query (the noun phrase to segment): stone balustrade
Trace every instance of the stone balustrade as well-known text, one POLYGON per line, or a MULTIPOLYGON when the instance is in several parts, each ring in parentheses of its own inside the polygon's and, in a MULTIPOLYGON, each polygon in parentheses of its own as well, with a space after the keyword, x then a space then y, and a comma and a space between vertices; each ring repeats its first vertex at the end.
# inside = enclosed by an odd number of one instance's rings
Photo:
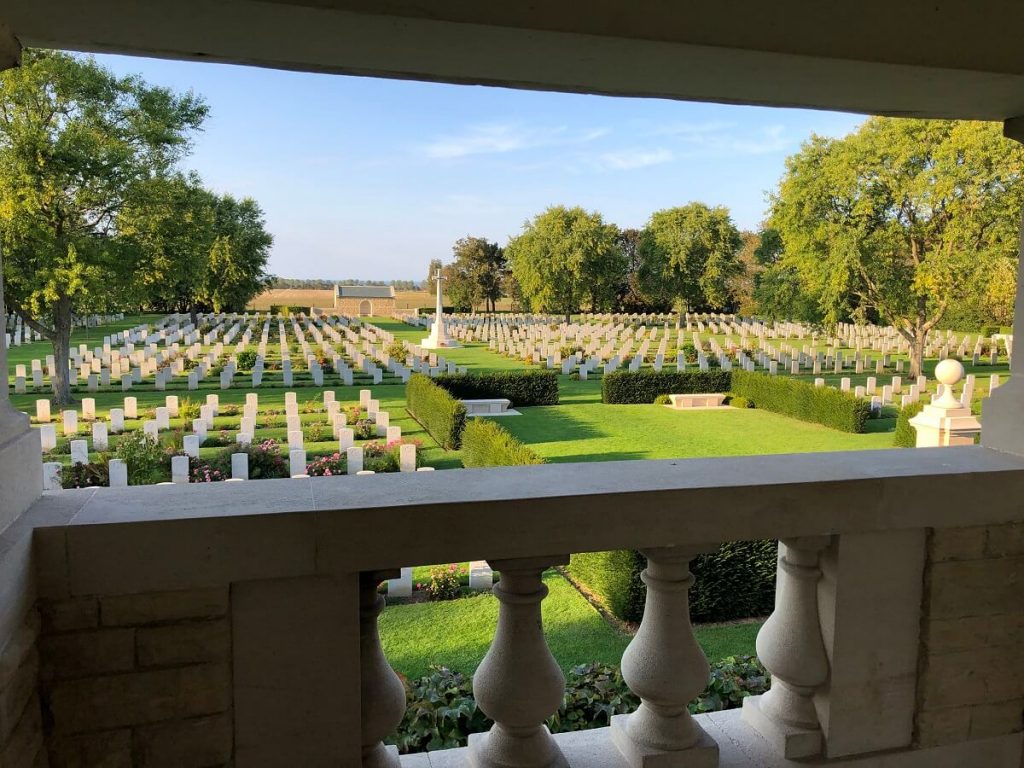
POLYGON ((824 765, 842 758, 842 766, 982 766, 1020 768, 1024 679, 1015 648, 1024 638, 1024 607, 1018 599, 1024 540, 1019 501, 1024 491, 1024 459, 977 446, 939 449, 501 468, 462 473, 457 484, 442 476, 386 475, 371 485, 328 477, 232 484, 86 489, 45 495, 0 538, 0 574, 8 588, 0 605, 1 629, 12 627, 25 677, 39 677, 41 698, 25 696, 21 748, 47 749, 51 764, 140 764, 138 755, 166 749, 180 765, 531 768, 680 768, 824 765), (484 557, 498 573, 499 622, 492 646, 474 678, 475 699, 496 724, 461 750, 400 757, 382 742, 405 714, 402 687, 382 652, 376 624, 383 602, 376 588, 403 564, 465 561, 484 557), (648 558, 646 615, 622 659, 623 678, 643 704, 607 728, 552 736, 543 724, 560 704, 564 680, 545 643, 541 614, 544 568, 565 563, 568 552, 639 548, 648 558), (689 619, 690 559, 726 541, 766 538, 780 540, 776 610, 758 636, 758 654, 773 676, 771 690, 735 711, 691 717, 686 705, 707 683, 708 664, 697 643, 689 619))

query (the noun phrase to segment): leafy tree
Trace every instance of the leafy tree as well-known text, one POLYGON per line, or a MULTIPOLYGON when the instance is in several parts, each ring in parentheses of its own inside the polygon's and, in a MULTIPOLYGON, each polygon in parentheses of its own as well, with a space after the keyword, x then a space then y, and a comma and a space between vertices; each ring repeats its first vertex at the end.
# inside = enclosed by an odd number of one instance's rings
MULTIPOLYGON (((481 300, 485 303, 485 311, 495 311, 497 301, 502 295, 503 280, 507 265, 503 249, 497 244, 478 237, 465 237, 457 241, 452 249, 458 270, 469 280, 476 284, 476 290, 468 291, 473 297, 472 305, 481 300)), ((469 289, 462 289, 464 294, 469 289)))
POLYGON ((761 234, 744 230, 740 234, 741 246, 736 258, 742 267, 729 281, 729 292, 731 296, 735 311, 743 315, 750 315, 755 313, 757 307, 754 295, 757 278, 761 270, 757 256, 757 252, 761 244, 761 234))
POLYGON ((70 404, 69 351, 73 314, 109 308, 134 293, 136 266, 117 229, 118 213, 139 196, 152 179, 167 175, 189 148, 187 134, 200 126, 208 110, 194 94, 176 95, 167 89, 149 86, 136 76, 118 77, 89 58, 48 51, 26 51, 22 66, 0 73, 0 237, 4 252, 5 301, 27 324, 52 342, 55 360, 54 393, 57 404, 70 404))
POLYGON ((137 273, 138 288, 145 292, 144 301, 148 306, 164 311, 190 311, 194 323, 201 294, 208 282, 210 253, 216 237, 215 224, 216 196, 201 186, 197 176, 179 174, 165 177, 156 177, 142 186, 140 194, 124 208, 119 218, 119 230, 129 245, 137 251, 146 268, 137 273))
POLYGON ((1024 165, 1024 147, 1003 138, 997 125, 976 122, 870 118, 852 135, 837 140, 814 136, 787 163, 787 169, 771 207, 770 224, 779 231, 784 247, 780 263, 794 270, 804 291, 814 296, 828 323, 855 314, 877 313, 886 323, 891 323, 910 344, 911 376, 921 373, 926 334, 939 323, 951 305, 984 294, 994 269, 1016 257, 1019 213, 1024 196, 1020 170, 1024 165))
POLYGON ((465 261, 457 261, 442 268, 445 281, 444 292, 452 306, 458 311, 472 311, 477 303, 481 300, 481 289, 465 261))
POLYGON ((639 248, 643 264, 642 282, 648 294, 674 303, 681 313, 695 309, 722 309, 731 301, 730 282, 743 268, 736 256, 742 244, 740 234, 724 206, 711 207, 696 201, 684 206, 658 211, 652 215, 642 234, 639 248))
POLYGON ((263 211, 255 200, 248 198, 237 199, 230 195, 223 195, 216 200, 214 208, 214 240, 210 250, 206 285, 200 295, 203 303, 214 311, 241 311, 251 299, 267 288, 273 278, 265 272, 273 237, 266 229, 263 211))
POLYGON ((617 242, 617 227, 604 222, 599 212, 588 213, 579 207, 552 206, 524 224, 523 233, 511 239, 506 249, 510 267, 526 301, 533 311, 560 312, 568 320, 573 312, 578 311, 584 299, 591 296, 591 284, 596 280, 608 285, 617 285, 625 271, 625 261, 617 242))

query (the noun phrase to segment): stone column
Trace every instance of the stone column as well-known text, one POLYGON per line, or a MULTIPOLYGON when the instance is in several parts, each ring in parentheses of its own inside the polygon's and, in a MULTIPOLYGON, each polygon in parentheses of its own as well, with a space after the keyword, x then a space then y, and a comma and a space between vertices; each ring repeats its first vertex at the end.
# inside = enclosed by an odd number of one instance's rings
POLYGON ((469 739, 469 765, 473 768, 568 768, 568 764, 544 723, 561 706, 565 684, 564 676, 546 644, 542 626, 541 602, 549 591, 542 580, 543 571, 550 566, 568 564, 568 556, 543 557, 488 561, 490 566, 501 573, 501 581, 492 589, 500 604, 497 629, 491 647, 473 676, 473 690, 477 705, 496 722, 488 733, 471 735, 469 739))
MULTIPOLYGON (((43 483, 40 438, 38 431, 30 428, 28 416, 14 409, 9 397, 6 331, 6 325, 0 335, 0 371, 2 378, 0 389, 0 532, 19 516, 41 495, 43 483)), ((0 71, 17 65, 20 60, 20 45, 8 28, 0 21, 0 71)), ((0 251, 0 318, 7 319, 3 298, 3 255, 0 251)))
MULTIPOLYGON (((1011 379, 992 393, 985 405, 981 439, 983 445, 1002 451, 1024 456, 1024 355, 1012 355, 1011 360, 1011 379)), ((1024 342, 1024 219, 1022 219, 1018 256, 1019 260, 1013 331, 1013 337, 1019 351, 1024 342)), ((1024 116, 1004 121, 1004 136, 1024 144, 1024 116)))
POLYGON ((909 421, 916 431, 916 447, 944 447, 960 445, 973 445, 976 437, 981 430, 981 425, 973 415, 968 403, 965 408, 953 393, 953 388, 964 375, 964 369, 961 363, 954 359, 947 359, 940 362, 935 368, 935 377, 943 386, 943 393, 936 401, 925 406, 919 414, 909 421))
POLYGON ((829 666, 821 631, 818 604, 818 584, 822 576, 819 553, 829 544, 829 537, 802 537, 780 541, 775 609, 758 634, 756 645, 758 657, 772 675, 771 688, 765 695, 744 699, 743 719, 761 733, 781 757, 792 759, 821 754, 822 733, 813 699, 814 692, 828 680, 829 666))
POLYGON ((718 545, 695 545, 641 550, 649 562, 641 577, 647 587, 644 615, 640 628, 622 657, 622 675, 629 688, 642 699, 636 713, 612 717, 611 739, 631 768, 715 768, 718 764, 718 745, 694 720, 687 705, 706 688, 710 675, 709 664, 695 637, 690 619, 688 592, 695 581, 688 564, 697 554, 714 550, 718 545))
POLYGON ((406 707, 406 694, 403 684, 388 662, 381 647, 377 624, 377 619, 386 602, 376 589, 384 580, 397 577, 399 570, 361 573, 360 578, 360 624, 362 768, 399 768, 398 748, 382 744, 382 739, 392 733, 402 720, 406 707))

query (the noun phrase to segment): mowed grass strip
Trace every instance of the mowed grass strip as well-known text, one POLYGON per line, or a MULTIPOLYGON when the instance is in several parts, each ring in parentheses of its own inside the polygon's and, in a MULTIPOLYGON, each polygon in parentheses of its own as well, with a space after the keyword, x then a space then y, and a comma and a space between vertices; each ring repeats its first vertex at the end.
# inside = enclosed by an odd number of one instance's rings
MULTIPOLYGON (((408 678, 426 675, 431 664, 443 665, 460 672, 472 674, 486 653, 493 639, 498 615, 498 602, 491 594, 482 594, 457 600, 388 606, 378 619, 385 654, 393 667, 408 678)), ((608 623, 563 576, 552 570, 543 576, 550 593, 541 605, 546 640, 555 658, 564 671, 578 664, 593 662, 618 664, 632 636, 608 623)), ((712 662, 733 654, 754 654, 754 640, 761 621, 726 625, 712 625, 696 628, 697 638, 712 662)))
POLYGON ((851 434, 756 409, 733 409, 677 411, 661 405, 606 405, 593 401, 593 395, 580 386, 591 382, 579 382, 562 396, 571 402, 554 406, 521 408, 522 416, 501 419, 502 426, 550 462, 580 462, 643 459, 687 458, 876 449, 892 447, 892 435, 887 432, 851 434))

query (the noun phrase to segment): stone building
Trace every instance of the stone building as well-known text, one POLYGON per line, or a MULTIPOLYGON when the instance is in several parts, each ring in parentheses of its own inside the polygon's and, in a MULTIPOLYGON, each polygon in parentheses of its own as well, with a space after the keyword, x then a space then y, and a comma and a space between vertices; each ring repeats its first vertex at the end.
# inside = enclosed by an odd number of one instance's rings
POLYGON ((395 291, 392 285, 347 285, 335 284, 334 308, 338 313, 355 316, 390 316, 396 309, 395 291))

